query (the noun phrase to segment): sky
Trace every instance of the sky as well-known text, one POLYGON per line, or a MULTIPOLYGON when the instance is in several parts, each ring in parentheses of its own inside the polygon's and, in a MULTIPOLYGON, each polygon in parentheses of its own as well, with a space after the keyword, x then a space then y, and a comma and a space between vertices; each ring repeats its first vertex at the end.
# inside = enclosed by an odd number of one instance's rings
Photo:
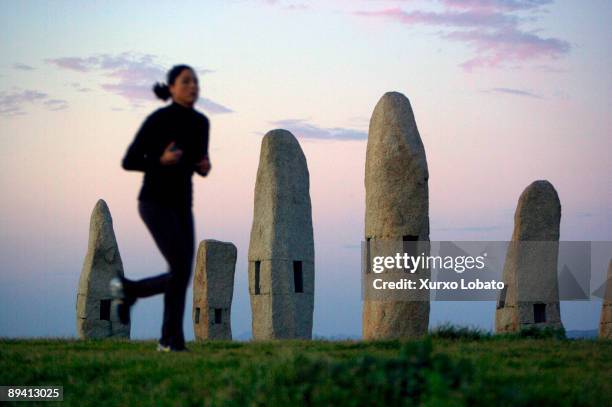
MULTIPOLYGON (((75 312, 76 290, 87 247, 89 217, 98 198, 107 201, 126 274, 131 279, 164 272, 167 266, 138 214, 136 201, 143 173, 124 171, 119 162, 146 116, 163 105, 150 90, 174 64, 187 63, 196 69, 202 85, 197 109, 209 116, 212 170, 208 178, 194 177, 194 211, 197 241, 213 238, 233 242, 239 248, 232 315, 232 331, 236 337, 249 335, 251 320, 245 264, 253 212, 253 196, 261 139, 266 132, 279 127, 290 131, 298 138, 308 162, 315 243, 315 293, 314 336, 352 337, 361 335, 360 263, 359 246, 363 238, 365 208, 364 171, 368 124, 375 104, 386 91, 398 91, 409 97, 428 159, 431 241, 509 241, 516 202, 522 190, 534 180, 547 179, 556 187, 562 204, 561 240, 612 241, 612 120, 609 113, 612 103, 612 4, 608 1, 484 0, 224 1, 143 2, 22 1, 0 3, 0 190, 0 337, 76 336, 75 312)), ((493 329, 495 303, 432 303, 430 327, 446 322, 493 329)), ((133 312, 132 337, 155 338, 160 332, 162 298, 140 300, 133 312)), ((562 302, 562 316, 567 329, 596 329, 601 301, 562 302)), ((187 338, 194 338, 187 308, 185 327, 187 338)))

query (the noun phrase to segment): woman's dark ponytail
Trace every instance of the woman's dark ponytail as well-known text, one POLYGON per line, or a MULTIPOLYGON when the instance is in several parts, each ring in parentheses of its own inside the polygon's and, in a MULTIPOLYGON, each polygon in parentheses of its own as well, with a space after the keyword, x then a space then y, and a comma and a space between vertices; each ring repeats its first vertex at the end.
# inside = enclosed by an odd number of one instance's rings
POLYGON ((169 85, 172 85, 183 70, 188 69, 195 73, 195 72, 191 66, 182 64, 173 66, 171 70, 167 74, 167 84, 157 82, 153 87, 153 91, 158 98, 165 101, 169 99, 171 96, 169 89, 169 85))
POLYGON ((157 82, 153 87, 153 91, 158 98, 164 101, 168 100, 171 96, 168 85, 161 83, 157 82))

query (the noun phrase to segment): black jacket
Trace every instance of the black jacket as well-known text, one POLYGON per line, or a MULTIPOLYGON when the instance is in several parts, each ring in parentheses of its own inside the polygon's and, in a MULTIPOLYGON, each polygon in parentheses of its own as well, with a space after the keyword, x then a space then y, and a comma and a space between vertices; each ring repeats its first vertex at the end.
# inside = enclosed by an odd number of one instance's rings
POLYGON ((138 198, 139 200, 154 202, 182 209, 191 208, 192 204, 192 174, 196 170, 195 163, 199 162, 204 156, 208 156, 209 127, 209 120, 205 115, 192 109, 174 102, 169 105, 159 109, 148 116, 142 125, 128 149, 122 161, 122 166, 125 170, 144 171, 143 183, 138 198), (180 161, 173 165, 162 165, 159 160, 165 149, 174 140, 177 147, 183 151, 180 161))

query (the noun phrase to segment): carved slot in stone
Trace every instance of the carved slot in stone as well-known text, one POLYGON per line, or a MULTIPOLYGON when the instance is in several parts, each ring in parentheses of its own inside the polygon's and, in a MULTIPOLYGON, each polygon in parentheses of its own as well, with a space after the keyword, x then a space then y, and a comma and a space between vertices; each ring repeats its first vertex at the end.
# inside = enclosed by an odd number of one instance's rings
POLYGON ((409 255, 410 256, 418 256, 417 249, 418 236, 410 235, 404 235, 403 237, 402 235, 403 247, 403 253, 405 253, 409 255))
POLYGON ((534 317, 534 323, 541 323, 546 322, 546 304, 535 304, 533 305, 534 317))
POLYGON ((254 290, 256 295, 259 295, 261 291, 260 286, 260 274, 261 262, 256 260, 255 265, 255 285, 254 290))
POLYGON ((100 320, 109 321, 110 321, 110 316, 111 300, 109 299, 104 299, 100 300, 100 320))
POLYGON ((294 288, 296 293, 303 293, 303 283, 302 262, 300 261, 294 261, 293 263, 294 281, 294 288))
POLYGON ((214 323, 217 324, 221 324, 222 322, 222 309, 220 308, 215 308, 214 311, 214 323))
POLYGON ((507 290, 507 286, 504 286, 501 292, 500 293, 497 309, 500 309, 505 307, 506 296, 507 290))

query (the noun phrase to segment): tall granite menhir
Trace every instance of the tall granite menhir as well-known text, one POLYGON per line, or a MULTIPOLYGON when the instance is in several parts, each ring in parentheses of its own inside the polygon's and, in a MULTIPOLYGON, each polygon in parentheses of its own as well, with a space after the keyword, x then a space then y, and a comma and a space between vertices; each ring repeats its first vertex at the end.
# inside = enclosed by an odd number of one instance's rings
MULTIPOLYGON (((427 252, 429 248, 428 169, 425 150, 416 125, 415 119, 409 100, 403 94, 396 92, 388 92, 383 95, 375 107, 370 121, 366 155, 365 176, 366 203, 365 224, 365 237, 368 245, 374 247, 382 241, 413 241, 426 242, 427 252)), ((427 333, 429 320, 429 293, 415 290, 404 290, 400 299, 395 292, 387 298, 379 298, 375 300, 364 298, 362 319, 364 339, 385 339, 418 337, 427 333)), ((429 278, 429 270, 419 270, 417 274, 419 278, 429 278)))
POLYGON ((551 182, 540 180, 532 183, 524 190, 519 199, 514 217, 514 230, 508 249, 503 271, 503 280, 506 287, 500 292, 496 312, 496 332, 515 332, 527 327, 542 327, 562 328, 560 313, 557 271, 560 222, 561 216, 561 204, 557 193, 551 182))
POLYGON ((612 339, 612 260, 610 260, 608 269, 607 273, 607 277, 605 291, 600 319, 599 330, 599 337, 607 339, 612 339))
POLYGON ((305 157, 297 140, 289 131, 278 129, 267 132, 262 141, 255 189, 253 222, 251 231, 248 258, 249 289, 252 312, 252 333, 255 340, 294 338, 310 339, 312 335, 314 300, 314 247, 310 196, 309 191, 309 174, 305 157))
POLYGON ((232 340, 231 323, 231 310, 234 282, 235 267, 237 255, 237 250, 235 244, 214 240, 203 240, 199 245, 195 269, 193 291, 193 310, 192 314, 195 338, 199 341, 206 340, 232 340))
POLYGON ((123 276, 123 267, 114 233, 111 215, 107 205, 101 198, 96 204, 91 214, 90 223, 88 248, 80 277, 76 304, 78 336, 83 339, 90 338, 122 337, 130 338, 130 325, 121 324, 116 313, 111 311, 113 303, 109 288, 109 281, 116 276, 123 276))

